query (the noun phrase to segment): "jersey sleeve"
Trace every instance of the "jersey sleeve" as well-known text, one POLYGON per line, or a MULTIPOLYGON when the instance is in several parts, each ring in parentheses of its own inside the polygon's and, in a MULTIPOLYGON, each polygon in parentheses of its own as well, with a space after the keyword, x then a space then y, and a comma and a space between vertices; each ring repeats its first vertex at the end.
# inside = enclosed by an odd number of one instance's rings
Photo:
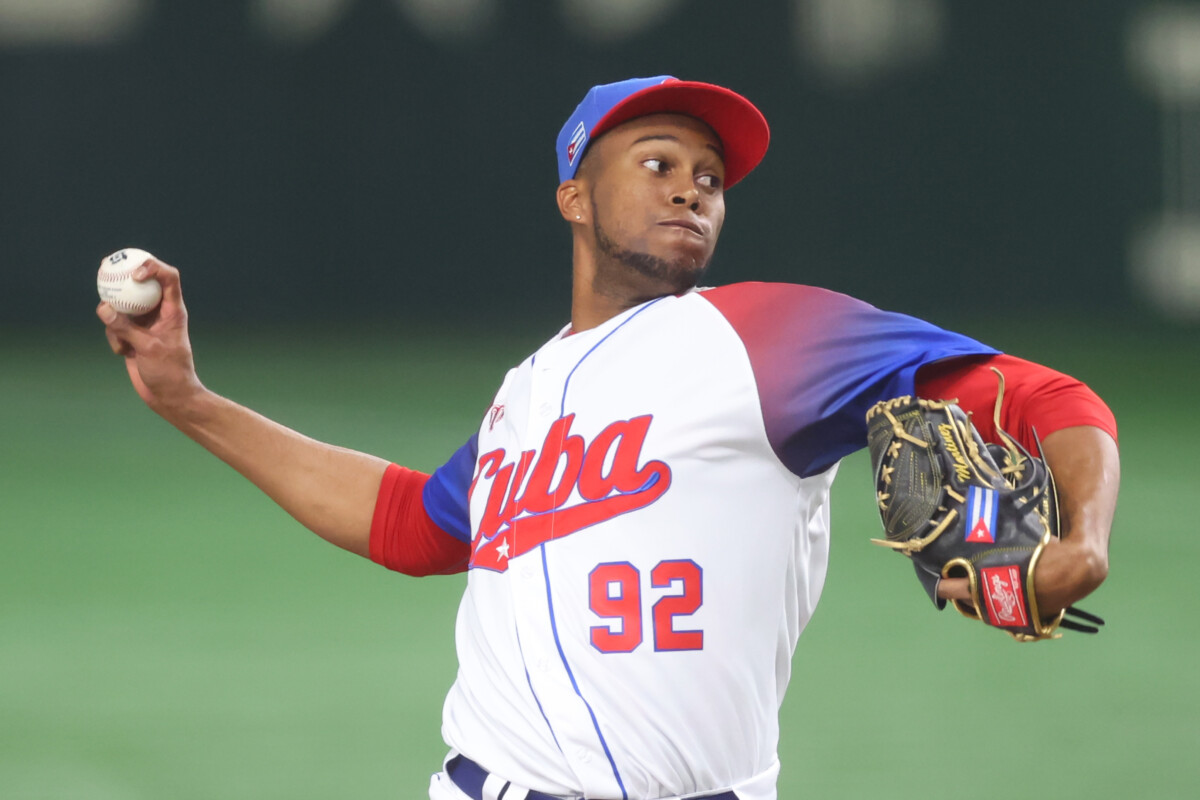
POLYGON ((462 542, 469 543, 471 539, 469 511, 469 492, 478 456, 477 433, 454 453, 448 461, 434 472, 424 486, 422 497, 425 510, 436 525, 462 542))
POLYGON ((389 569, 413 576, 455 573, 465 571, 470 555, 470 544, 453 537, 435 523, 424 508, 422 493, 431 476, 390 463, 382 477, 372 521, 369 543, 369 556, 371 560, 389 569))
POLYGON ((411 575, 451 574, 465 570, 470 553, 470 531, 468 496, 476 459, 477 437, 473 436, 446 463, 430 476, 392 464, 385 470, 377 497, 369 541, 369 555, 372 560, 390 569, 411 575))
POLYGON ((1002 443, 994 425, 994 406, 999 386, 993 367, 1004 375, 1005 387, 1000 416, 1001 427, 1032 453, 1038 454, 1040 440, 1061 429, 1077 426, 1095 426, 1107 432, 1115 441, 1119 441, 1116 420, 1108 406, 1084 382, 1044 366, 1008 354, 976 358, 956 359, 926 366, 917 377, 917 394, 922 397, 954 401, 972 416, 973 423, 986 442, 1002 443))
POLYGON ((998 353, 994 348, 907 315, 885 311, 843 294, 814 287, 793 284, 743 283, 702 291, 702 295, 724 316, 744 345, 757 386, 767 438, 783 465, 801 478, 817 474, 866 444, 865 411, 877 401, 915 392, 915 375, 922 365, 952 357, 998 353))

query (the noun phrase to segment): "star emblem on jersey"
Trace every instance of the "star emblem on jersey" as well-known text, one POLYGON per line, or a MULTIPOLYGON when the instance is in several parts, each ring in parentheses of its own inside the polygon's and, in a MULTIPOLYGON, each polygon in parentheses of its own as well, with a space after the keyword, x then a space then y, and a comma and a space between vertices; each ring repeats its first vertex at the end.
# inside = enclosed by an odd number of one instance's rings
POLYGON ((649 505, 663 495, 671 485, 671 469, 665 462, 653 460, 639 466, 645 441, 653 416, 645 415, 611 423, 589 442, 571 430, 576 414, 569 414, 553 422, 540 449, 521 452, 520 456, 510 460, 503 448, 480 455, 477 472, 468 496, 486 487, 487 499, 473 542, 469 567, 507 571, 509 561, 553 539, 557 539, 649 505))

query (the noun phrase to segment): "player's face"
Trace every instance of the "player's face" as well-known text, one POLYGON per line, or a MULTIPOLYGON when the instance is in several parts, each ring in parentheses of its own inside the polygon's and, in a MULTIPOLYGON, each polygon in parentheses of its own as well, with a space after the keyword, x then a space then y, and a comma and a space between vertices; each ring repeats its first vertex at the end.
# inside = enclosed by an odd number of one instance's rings
POLYGON ((648 294, 674 293, 694 287, 711 259, 725 216, 723 189, 724 165, 720 141, 706 124, 687 115, 659 114, 635 119, 609 131, 595 143, 597 157, 588 173, 597 253, 597 280, 637 281, 648 294))

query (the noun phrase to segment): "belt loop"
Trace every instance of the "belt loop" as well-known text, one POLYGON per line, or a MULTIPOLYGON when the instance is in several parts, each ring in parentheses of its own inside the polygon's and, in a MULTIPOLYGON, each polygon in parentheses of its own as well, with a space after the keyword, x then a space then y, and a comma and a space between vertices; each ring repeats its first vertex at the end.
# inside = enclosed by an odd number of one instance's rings
POLYGON ((492 774, 488 774, 483 783, 481 794, 481 800, 499 800, 505 794, 511 783, 496 775, 492 774))

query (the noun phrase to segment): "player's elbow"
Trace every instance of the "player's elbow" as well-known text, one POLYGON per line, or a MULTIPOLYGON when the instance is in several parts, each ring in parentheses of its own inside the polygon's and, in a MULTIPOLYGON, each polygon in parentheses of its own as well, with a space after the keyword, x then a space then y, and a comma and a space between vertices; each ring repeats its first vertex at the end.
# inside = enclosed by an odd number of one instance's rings
POLYGON ((1070 593, 1073 602, 1094 592, 1107 578, 1109 569, 1109 561, 1107 553, 1094 547, 1075 547, 1068 570, 1070 593))
POLYGON ((1080 567, 1082 575, 1082 583, 1086 588, 1086 592, 1090 593, 1100 586, 1108 576, 1109 568, 1108 553, 1088 549, 1082 554, 1080 567))

